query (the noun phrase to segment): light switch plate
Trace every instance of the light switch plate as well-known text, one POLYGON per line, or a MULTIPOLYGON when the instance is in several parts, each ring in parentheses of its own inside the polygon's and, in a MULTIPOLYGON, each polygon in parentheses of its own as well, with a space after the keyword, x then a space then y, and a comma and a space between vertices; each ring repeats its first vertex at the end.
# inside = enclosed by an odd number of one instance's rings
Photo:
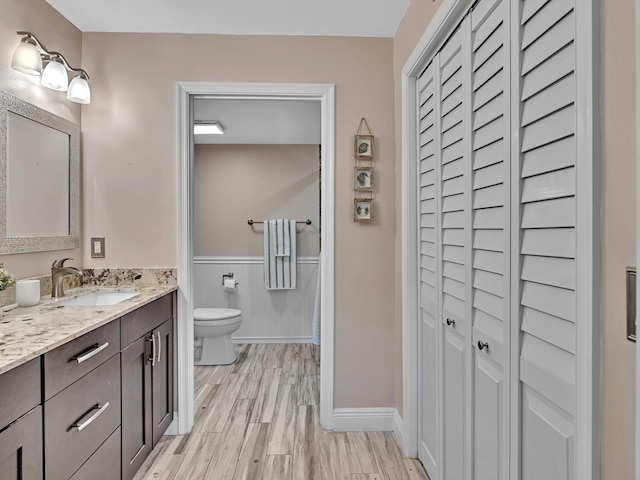
POLYGON ((90 245, 91 251, 91 258, 105 258, 105 237, 92 237, 90 245))

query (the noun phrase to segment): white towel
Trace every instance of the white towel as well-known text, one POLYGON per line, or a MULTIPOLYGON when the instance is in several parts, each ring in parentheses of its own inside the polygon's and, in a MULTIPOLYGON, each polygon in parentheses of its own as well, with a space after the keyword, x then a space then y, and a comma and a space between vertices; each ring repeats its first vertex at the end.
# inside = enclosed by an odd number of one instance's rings
POLYGON ((297 271, 296 236, 296 222, 292 220, 282 219, 275 219, 265 222, 264 237, 264 271, 265 285, 268 290, 296 289, 297 271), (288 238, 288 242, 285 246, 285 238, 288 238))
MULTIPOLYGON (((275 248, 275 256, 278 257, 290 256, 290 245, 292 233, 291 232, 291 220, 285 219, 276 219, 269 222, 275 222, 276 241, 271 243, 275 248)), ((295 238, 295 220, 294 225, 293 235, 295 238)))

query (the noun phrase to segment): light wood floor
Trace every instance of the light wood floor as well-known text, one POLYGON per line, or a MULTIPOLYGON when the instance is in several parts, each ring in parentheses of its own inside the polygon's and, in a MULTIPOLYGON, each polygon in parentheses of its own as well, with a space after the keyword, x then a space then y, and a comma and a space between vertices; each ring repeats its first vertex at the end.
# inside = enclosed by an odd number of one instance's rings
POLYGON ((231 366, 195 367, 195 422, 193 432, 182 436, 164 436, 133 480, 199 480, 271 479, 276 480, 429 480, 418 460, 404 458, 391 432, 339 433, 322 430, 319 423, 319 348, 308 344, 237 345, 238 360, 231 366))

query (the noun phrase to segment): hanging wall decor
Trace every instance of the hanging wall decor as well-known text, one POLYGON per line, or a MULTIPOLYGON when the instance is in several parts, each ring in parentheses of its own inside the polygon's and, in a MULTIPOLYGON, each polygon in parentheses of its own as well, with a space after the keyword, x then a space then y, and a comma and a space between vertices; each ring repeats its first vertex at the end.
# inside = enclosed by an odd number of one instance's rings
POLYGON ((354 143, 354 154, 357 159, 368 160, 373 160, 374 148, 374 137, 371 135, 356 135, 354 143))
POLYGON ((354 221, 359 222, 372 222, 374 218, 373 199, 363 199, 355 198, 354 201, 354 221))
POLYGON ((354 189, 355 193, 353 218, 355 222, 372 222, 374 218, 373 209, 374 169, 372 165, 374 158, 374 137, 368 124, 367 120, 363 117, 360 122, 359 127, 354 138, 354 189), (364 127, 367 132, 362 132, 364 127))
POLYGON ((373 192, 374 173, 372 167, 354 167, 354 190, 357 192, 373 192))

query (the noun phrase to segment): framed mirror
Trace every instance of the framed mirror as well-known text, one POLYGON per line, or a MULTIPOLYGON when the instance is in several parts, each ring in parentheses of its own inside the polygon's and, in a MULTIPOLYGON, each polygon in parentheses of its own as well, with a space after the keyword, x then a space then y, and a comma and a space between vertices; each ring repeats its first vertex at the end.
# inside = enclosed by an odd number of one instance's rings
POLYGON ((80 202, 79 153, 79 127, 69 121, 4 92, 0 92, 0 254, 21 253, 73 249, 79 247, 79 206, 80 202))

